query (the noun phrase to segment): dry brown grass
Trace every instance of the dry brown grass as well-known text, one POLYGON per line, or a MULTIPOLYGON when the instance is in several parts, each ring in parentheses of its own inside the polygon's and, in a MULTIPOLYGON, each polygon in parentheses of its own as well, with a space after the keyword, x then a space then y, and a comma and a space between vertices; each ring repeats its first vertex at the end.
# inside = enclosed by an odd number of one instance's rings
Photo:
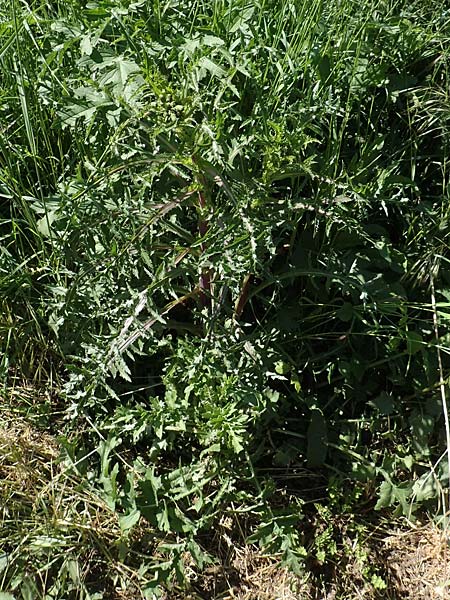
POLYGON ((386 567, 393 586, 396 590, 399 598, 407 600, 441 600, 450 598, 450 567, 449 563, 450 553, 448 532, 443 531, 432 523, 391 535, 385 540, 386 554, 386 567))
POLYGON ((54 464, 59 455, 59 447, 53 437, 34 428, 23 418, 8 412, 2 411, 1 415, 0 432, 0 486, 20 494, 25 494, 32 490, 34 495, 37 485, 47 482, 53 471, 54 464))
MULTIPOLYGON (((356 600, 372 600, 384 598, 392 600, 435 600, 450 599, 449 539, 446 533, 430 522, 422 527, 409 526, 395 532, 380 527, 372 536, 369 532, 359 549, 367 553, 365 562, 343 546, 333 560, 333 565, 316 565, 307 577, 300 577, 279 566, 275 557, 265 555, 255 546, 244 543, 246 524, 223 519, 207 542, 219 562, 200 573, 186 560, 186 573, 191 583, 191 592, 168 593, 167 600, 356 600), (389 586, 384 590, 375 590, 368 582, 363 571, 366 564, 373 566, 389 586)), ((2 501, 0 523, 3 533, 16 542, 19 553, 26 554, 47 527, 64 537, 66 546, 75 557, 77 552, 83 581, 92 581, 99 569, 114 569, 128 585, 109 589, 109 600, 142 598, 138 580, 131 569, 113 557, 115 545, 121 537, 117 516, 100 498, 79 488, 75 493, 76 481, 70 479, 59 462, 60 449, 54 437, 33 427, 27 420, 8 408, 0 412, 0 497, 2 501), (21 540, 13 531, 20 526, 26 528, 28 538, 21 540)), ((336 517, 336 529, 343 540, 349 539, 344 519, 336 517)), ((146 524, 142 522, 135 535, 144 537, 148 534, 146 524)))
POLYGON ((234 547, 231 559, 227 564, 216 565, 200 575, 196 575, 191 594, 181 593, 167 596, 168 600, 198 600, 202 599, 229 600, 311 600, 310 587, 305 578, 297 576, 286 569, 280 567, 278 562, 274 557, 266 556, 257 547, 250 545, 234 547))
POLYGON ((341 550, 335 558, 333 566, 323 565, 315 568, 314 574, 304 578, 296 576, 280 566, 273 557, 265 556, 256 546, 228 544, 229 548, 223 564, 209 569, 200 576, 196 573, 193 579, 193 590, 190 594, 182 593, 167 596, 168 600, 385 600, 450 600, 449 538, 445 532, 429 521, 426 526, 416 527, 410 523, 401 523, 394 534, 385 521, 371 532, 368 526, 367 538, 354 554, 341 550), (370 583, 363 571, 368 564, 387 584, 386 589, 377 589, 370 583), (365 561, 361 561, 361 551, 367 555, 365 561))
MULTIPOLYGON (((25 419, 8 408, 0 407, 0 555, 6 560, 7 570, 0 573, 0 591, 14 591, 16 586, 22 587, 26 585, 33 597, 40 598, 51 588, 54 594, 59 578, 67 578, 71 589, 78 589, 81 594, 86 593, 88 582, 102 581, 105 585, 109 585, 111 571, 115 571, 123 580, 133 584, 133 576, 113 558, 115 545, 121 536, 117 515, 98 495, 90 492, 88 486, 80 485, 80 480, 59 460, 61 450, 55 438, 47 433, 36 428, 25 419), (71 575, 67 574, 71 562, 71 575)), ((119 592, 110 586, 109 599, 120 598, 119 592)))

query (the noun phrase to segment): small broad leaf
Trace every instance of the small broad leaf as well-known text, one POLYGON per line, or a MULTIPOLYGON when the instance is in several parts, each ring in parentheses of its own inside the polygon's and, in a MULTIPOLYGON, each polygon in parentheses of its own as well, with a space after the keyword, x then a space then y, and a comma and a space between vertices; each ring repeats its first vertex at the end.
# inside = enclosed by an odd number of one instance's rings
POLYGON ((7 553, 4 553, 0 554, 0 573, 1 573, 7 568, 9 561, 9 557, 7 553))
POLYGON ((411 471, 414 464, 414 459, 412 455, 408 455, 402 458, 405 467, 410 471, 411 471))
POLYGON ((230 29, 230 33, 233 33, 239 30, 245 23, 251 19, 255 10, 255 6, 249 6, 241 11, 238 17, 230 29))
POLYGON ((286 374, 290 372, 290 365, 282 361, 278 361, 275 365, 275 371, 277 374, 282 375, 286 374))
POLYGON ((217 47, 222 46, 226 43, 222 39, 215 36, 209 35, 205 35, 202 40, 204 45, 212 47, 217 47))
POLYGON ((92 46, 91 39, 89 35, 86 35, 81 39, 80 44, 80 49, 82 53, 82 54, 90 56, 92 53, 93 48, 92 46))
POLYGON ((239 454, 244 448, 241 442, 243 441, 243 440, 242 436, 238 435, 234 432, 230 430, 230 435, 229 435, 233 449, 236 454, 239 454))
POLYGON ((120 528, 122 532, 126 532, 133 528, 137 524, 139 520, 141 515, 139 509, 133 509, 129 514, 119 516, 119 522, 120 528))
POLYGON ((353 305, 347 302, 343 302, 345 303, 337 310, 336 314, 339 319, 344 322, 346 322, 350 321, 353 317, 353 305))
POLYGON ((297 373, 292 373, 291 376, 291 385, 292 383, 297 393, 300 393, 301 389, 302 389, 301 382, 297 373))
POLYGON ((380 486, 378 493, 379 498, 375 506, 375 510, 379 510, 389 507, 393 503, 393 499, 392 486, 388 481, 383 481, 380 486))
POLYGON ((69 574, 72 581, 75 585, 79 586, 81 582, 80 573, 80 568, 79 564, 77 560, 69 560, 67 563, 67 569, 69 574))
POLYGON ((190 553, 196 564, 200 569, 203 569, 205 565, 213 562, 210 556, 205 552, 201 548, 195 541, 194 539, 190 539, 187 545, 187 549, 190 553))
POLYGON ((220 66, 207 57, 202 57, 198 63, 200 67, 206 70, 211 73, 214 77, 222 78, 226 76, 226 71, 220 66))
POLYGON ((187 57, 189 57, 193 56, 195 52, 200 46, 200 40, 201 39, 198 38, 194 39, 187 39, 181 47, 180 45, 180 50, 182 50, 187 57))
POLYGON ((129 78, 133 75, 137 74, 140 70, 139 66, 134 62, 126 59, 122 56, 114 58, 112 66, 105 70, 104 74, 99 80, 100 85, 105 86, 111 86, 117 94, 124 94, 129 78))
POLYGON ((424 348, 424 344, 422 336, 418 333, 413 331, 409 331, 406 333, 407 343, 407 351, 410 356, 418 352, 423 348, 424 348))
POLYGON ((371 401, 370 404, 378 410, 380 414, 385 415, 389 415, 393 413, 395 409, 395 405, 391 395, 385 392, 381 392, 378 397, 371 401))
POLYGON ((72 104, 60 112, 60 116, 62 117, 63 127, 68 126, 75 126, 77 119, 82 119, 87 122, 91 120, 96 111, 96 107, 89 106, 85 106, 81 104, 72 104))
POLYGON ((385 481, 380 485, 379 492, 379 498, 374 510, 378 510, 392 506, 398 503, 399 507, 401 510, 402 514, 407 515, 410 511, 410 506, 408 502, 412 492, 413 486, 412 482, 405 482, 398 485, 395 485, 389 481, 385 481))
POLYGON ((37 227, 39 232, 45 237, 50 237, 52 233, 51 228, 52 224, 58 219, 58 215, 54 212, 50 212, 42 218, 37 222, 37 227))
POLYGON ((423 414, 418 410, 413 412, 409 419, 410 427, 411 425, 412 443, 413 447, 417 452, 423 456, 429 456, 431 452, 429 441, 435 425, 435 420, 431 415, 423 414))
POLYGON ((311 419, 307 432, 307 456, 308 466, 313 467, 321 466, 325 461, 327 453, 327 425, 323 415, 319 410, 312 410, 311 419))

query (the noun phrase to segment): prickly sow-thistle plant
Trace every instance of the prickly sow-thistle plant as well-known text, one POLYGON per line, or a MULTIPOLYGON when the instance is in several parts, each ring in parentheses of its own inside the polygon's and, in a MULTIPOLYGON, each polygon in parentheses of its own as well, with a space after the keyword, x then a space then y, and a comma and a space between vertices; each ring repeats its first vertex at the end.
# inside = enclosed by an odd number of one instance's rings
MULTIPOLYGON (((144 1, 116 5, 100 0, 79 10, 78 4, 59 6, 60 14, 17 12, 13 29, 17 47, 1 55, 17 98, 1 109, 6 116, 20 110, 25 124, 2 133, 2 167, 15 230, 6 234, 7 261, 0 268, 11 306, 18 301, 11 291, 16 271, 25 277, 17 297, 28 296, 30 322, 40 324, 64 364, 67 414, 86 426, 88 443, 98 444, 102 494, 120 514, 123 530, 128 532, 143 515, 159 534, 177 535, 177 565, 187 545, 203 561, 195 545, 200 531, 210 525, 231 499, 249 504, 248 488, 253 485, 254 510, 263 524, 255 536, 294 566, 302 552, 297 535, 299 509, 286 516, 269 507, 257 469, 274 465, 337 469, 346 477, 382 480, 379 508, 392 504, 408 511, 414 478, 422 475, 421 460, 431 457, 440 444, 432 438, 441 413, 434 395, 437 367, 425 276, 432 256, 439 254, 445 264, 446 146, 440 133, 430 140, 421 127, 445 129, 443 114, 422 100, 446 74, 439 57, 441 32, 431 32, 402 6, 357 7, 355 3, 223 3, 166 3, 163 11, 144 1), (130 452, 126 465, 117 458, 130 452)), ((445 268, 435 272, 437 294, 448 299, 445 268)))

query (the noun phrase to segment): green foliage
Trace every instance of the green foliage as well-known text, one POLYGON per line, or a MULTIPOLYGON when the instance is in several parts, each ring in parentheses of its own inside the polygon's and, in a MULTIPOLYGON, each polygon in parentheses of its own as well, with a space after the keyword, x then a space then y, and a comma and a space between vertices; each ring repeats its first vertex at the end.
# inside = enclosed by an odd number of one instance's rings
POLYGON ((75 433, 87 458, 73 460, 111 510, 117 512, 122 533, 130 536, 142 516, 162 543, 168 560, 156 567, 152 590, 175 575, 181 582, 186 551, 201 568, 209 560, 198 539, 235 502, 259 521, 252 538, 298 570, 304 553, 295 509, 277 515, 261 477, 275 465, 316 469, 378 489, 377 510, 392 507, 408 515, 436 498, 449 476, 443 467, 438 485, 428 466, 444 452, 439 382, 448 376, 448 148, 449 121, 446 60, 450 21, 440 2, 372 2, 220 1, 35 1, 29 8, 17 1, 0 3, 0 298, 0 376, 48 380, 58 376, 68 432, 75 433), (439 328, 436 340, 430 289, 437 290, 439 328))

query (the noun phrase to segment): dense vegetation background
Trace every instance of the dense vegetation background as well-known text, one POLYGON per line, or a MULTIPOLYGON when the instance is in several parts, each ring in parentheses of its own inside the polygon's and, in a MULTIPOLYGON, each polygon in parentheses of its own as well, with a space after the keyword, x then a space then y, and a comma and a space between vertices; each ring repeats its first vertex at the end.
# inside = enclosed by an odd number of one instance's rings
MULTIPOLYGON (((297 571, 333 552, 333 529, 311 544, 305 533, 313 519, 385 509, 413 518, 419 508, 446 512, 448 476, 445 393, 449 369, 450 274, 448 245, 450 199, 448 149, 450 118, 448 60, 450 13, 442 1, 164 0, 0 0, 0 372, 7 400, 59 439, 63 452, 59 475, 74 492, 63 519, 44 502, 32 505, 4 487, 9 506, 2 518, 0 577, 5 591, 21 590, 22 598, 111 598, 101 564, 120 564, 110 577, 134 587, 136 597, 152 598, 176 580, 183 585, 189 560, 200 570, 215 556, 205 534, 225 521, 245 514, 248 538, 297 571), (101 499, 121 527, 111 546, 97 546, 97 572, 87 569, 89 539, 77 519, 90 497, 101 499), (15 391, 32 383, 40 400, 32 402, 15 391)), ((367 571, 368 582, 382 588, 377 574, 367 571)))

